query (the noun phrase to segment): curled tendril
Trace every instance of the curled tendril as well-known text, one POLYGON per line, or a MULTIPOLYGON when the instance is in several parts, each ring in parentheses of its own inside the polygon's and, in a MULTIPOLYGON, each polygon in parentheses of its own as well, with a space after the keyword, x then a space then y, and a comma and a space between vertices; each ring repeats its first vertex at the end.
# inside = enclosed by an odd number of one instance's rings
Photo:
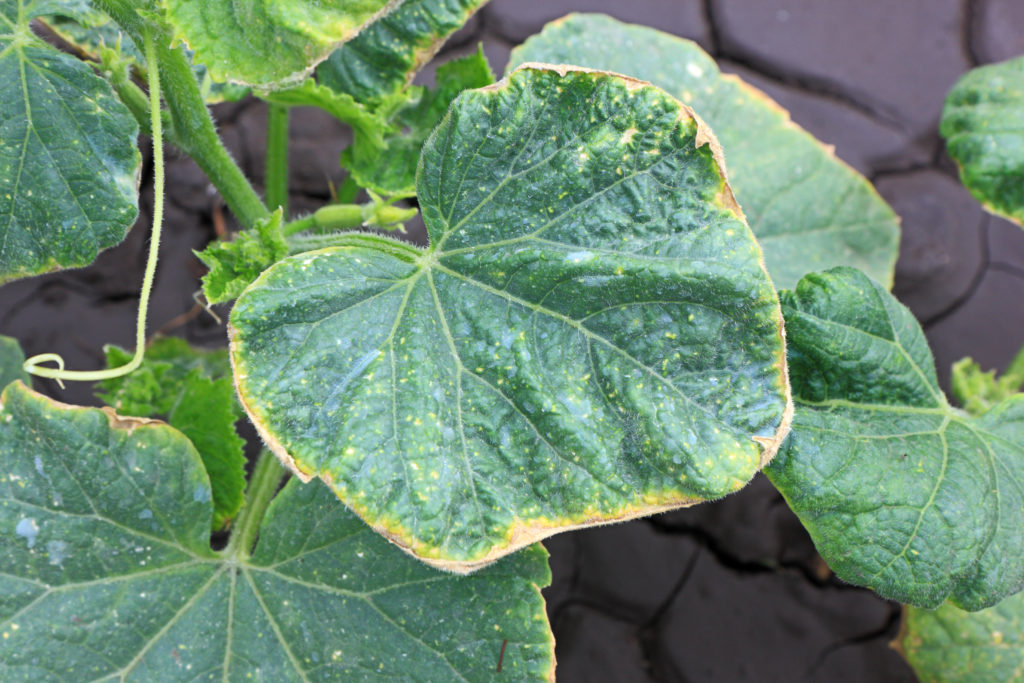
POLYGON ((155 45, 152 35, 147 31, 144 36, 150 103, 150 109, 153 149, 154 179, 154 203, 152 233, 141 292, 137 319, 135 352, 131 360, 120 367, 94 371, 81 371, 65 370, 65 362, 60 355, 52 352, 35 355, 25 361, 23 369, 33 375, 56 380, 60 387, 65 388, 62 380, 81 381, 95 381, 123 376, 137 369, 143 361, 145 350, 145 334, 148 305, 157 263, 163 214, 164 192, 164 164, 159 72, 155 45), (41 367, 42 363, 55 362, 57 367, 41 367))

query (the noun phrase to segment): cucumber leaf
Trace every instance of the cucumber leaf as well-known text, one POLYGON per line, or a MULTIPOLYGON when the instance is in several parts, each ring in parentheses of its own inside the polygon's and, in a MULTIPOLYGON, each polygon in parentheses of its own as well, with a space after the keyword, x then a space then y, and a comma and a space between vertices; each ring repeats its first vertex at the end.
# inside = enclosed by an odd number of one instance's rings
MULTIPOLYGON (((242 416, 242 410, 236 399, 226 351, 197 351, 182 339, 170 337, 158 340, 149 346, 142 366, 129 375, 103 381, 100 385, 104 392, 98 396, 120 414, 137 417, 161 417, 189 438, 199 453, 211 481, 213 506, 213 530, 220 529, 236 515, 242 506, 245 481, 244 441, 236 431, 235 424, 242 416)), ((107 367, 120 367, 130 360, 132 353, 114 346, 107 346, 107 367)))
POLYGON ((339 46, 353 38, 369 24, 398 5, 401 0, 253 0, 242 3, 209 2, 205 0, 163 0, 167 16, 177 38, 185 42, 194 52, 194 61, 205 64, 214 81, 229 81, 269 88, 299 82, 312 72, 313 68, 339 46))
POLYGON ((253 556, 210 551, 210 486, 197 452, 180 432, 162 423, 116 416, 112 411, 62 406, 15 383, 0 398, 0 458, 0 526, 7 530, 0 539, 0 679, 8 682, 54 680, 194 681, 198 679, 279 681, 397 679, 490 681, 503 646, 502 668, 515 680, 549 680, 554 670, 553 643, 539 589, 550 580, 544 549, 535 546, 471 578, 438 573, 403 555, 343 508, 324 486, 291 484, 271 503, 253 556))
POLYGON ((380 104, 383 99, 404 89, 416 74, 438 51, 450 35, 460 28, 488 0, 405 0, 393 11, 370 24, 355 38, 342 46, 317 68, 318 81, 333 90, 350 95, 358 101, 370 105, 380 104))
POLYGON ((622 73, 651 82, 688 104, 713 128, 725 151, 730 182, 764 253, 773 280, 777 287, 793 287, 804 273, 842 265, 858 267, 890 288, 899 246, 899 218, 861 175, 833 155, 833 149, 820 143, 789 119, 789 114, 765 94, 732 75, 722 74, 713 59, 695 43, 647 27, 625 24, 604 15, 573 14, 552 23, 513 52, 509 68, 527 61, 572 64, 622 73))
POLYGON ((742 487, 774 453, 787 430, 790 411, 779 307, 758 247, 724 180, 717 141, 679 102, 650 85, 600 72, 533 66, 518 71, 498 85, 462 93, 424 146, 415 187, 432 246, 425 251, 380 237, 353 237, 350 243, 290 257, 271 267, 238 298, 230 318, 231 356, 240 398, 267 443, 301 478, 321 477, 352 508, 382 534, 430 564, 465 573, 559 530, 634 517, 722 496, 742 487))
POLYGON ((948 598, 969 611, 987 607, 1024 588, 1024 395, 1016 394, 975 419, 950 406, 938 386, 932 356, 921 328, 910 313, 879 285, 854 269, 840 268, 803 278, 794 292, 781 292, 796 410, 792 433, 766 473, 807 528, 823 558, 841 579, 873 589, 884 597, 924 607, 936 607, 948 598))
POLYGON ((972 613, 963 611, 952 605, 946 604, 933 611, 908 607, 906 631, 901 643, 903 653, 923 683, 975 683, 981 681, 1012 683, 1024 680, 1024 594, 1017 594, 988 609, 972 613))
POLYGON ((17 380, 21 380, 27 385, 31 385, 31 379, 28 373, 24 371, 23 366, 26 357, 16 339, 2 335, 0 335, 0 389, 17 380))
POLYGON ((946 140, 949 154, 958 164, 962 182, 987 210, 1024 226, 1024 55, 1010 60, 973 69, 957 82, 947 97, 940 125, 940 132, 946 140))
POLYGON ((142 156, 136 147, 137 123, 106 81, 95 74, 88 65, 45 44, 33 35, 28 22, 47 6, 16 0, 0 4, 0 283, 61 268, 86 266, 95 259, 99 251, 122 242, 137 215, 137 185, 142 156))

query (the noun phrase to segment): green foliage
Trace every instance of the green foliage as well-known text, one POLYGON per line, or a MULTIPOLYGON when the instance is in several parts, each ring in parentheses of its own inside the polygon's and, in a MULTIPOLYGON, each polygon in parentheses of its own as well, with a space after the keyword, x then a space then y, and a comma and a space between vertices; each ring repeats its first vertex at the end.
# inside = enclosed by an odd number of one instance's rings
POLYGON ((80 61, 49 46, 31 34, 29 20, 50 8, 45 3, 9 0, 0 5, 0 211, 0 283, 61 268, 86 266, 94 260, 99 251, 121 242, 137 216, 137 176, 142 160, 134 142, 139 128, 128 110, 115 96, 109 84, 80 61))
MULTIPOLYGON (((157 340, 147 350, 146 359, 141 367, 129 375, 101 382, 100 398, 122 415, 138 417, 161 417, 188 437, 200 455, 211 482, 213 506, 213 530, 220 529, 237 514, 242 505, 245 480, 244 442, 235 429, 235 424, 243 415, 236 399, 226 351, 196 351, 183 340, 174 337, 157 340)), ((106 350, 108 367, 120 367, 128 362, 133 353, 109 345, 106 350)))
POLYGON ((381 104, 384 99, 405 89, 415 75, 441 47, 448 36, 460 28, 488 0, 405 0, 393 11, 367 26, 358 36, 341 47, 317 68, 318 81, 336 92, 349 94, 358 101, 373 106, 381 104))
POLYGON ((948 153, 958 164, 962 181, 971 192, 989 211, 1003 216, 1019 224, 1024 224, 1024 55, 1001 63, 983 66, 969 72, 959 80, 948 95, 942 115, 940 133, 946 138, 948 153))
POLYGON ((397 679, 490 681, 504 642, 503 669, 512 680, 547 681, 554 666, 553 646, 539 589, 550 581, 544 550, 537 546, 468 578, 437 573, 401 553, 354 517, 323 486, 290 484, 269 506, 255 550, 233 546, 218 554, 210 550, 211 489, 198 454, 183 434, 165 424, 119 417, 110 411, 63 406, 13 383, 0 400, 0 451, 5 457, 0 482, 0 554, 0 679, 7 681, 74 680, 193 681, 199 678, 284 681, 397 679))
POLYGON ((863 177, 836 158, 834 153, 796 125, 779 105, 735 76, 722 74, 712 58, 693 42, 644 27, 624 24, 604 15, 574 14, 552 23, 513 52, 509 69, 528 61, 575 64, 626 74, 654 83, 687 104, 711 126, 726 152, 730 182, 761 246, 774 283, 779 287, 793 287, 804 273, 842 265, 857 267, 887 286, 891 286, 899 241, 898 218, 863 177))
POLYGON ((326 249, 290 257, 267 270, 237 301, 231 315, 233 365, 242 402, 269 445, 303 477, 323 477, 343 500, 378 530, 429 563, 464 572, 561 529, 632 517, 724 495, 743 486, 773 453, 786 429, 788 399, 779 308, 755 241, 736 207, 716 158, 716 143, 679 103, 654 87, 608 74, 528 68, 518 71, 499 87, 465 92, 425 145, 417 179, 419 203, 432 244, 426 252, 389 241, 326 249))
POLYGON ((937 385, 933 360, 920 327, 909 312, 880 286, 858 271, 842 268, 804 277, 794 291, 781 294, 796 412, 791 435, 766 473, 802 521, 828 565, 844 580, 871 588, 885 597, 924 607, 936 607, 948 598, 970 611, 985 608, 1024 588, 1024 394, 1008 397, 978 419, 951 408, 937 385))
POLYGON ((903 652, 922 683, 977 683, 981 682, 1018 683, 1024 679, 1024 594, 1018 594, 1003 601, 994 607, 971 614, 947 603, 934 611, 909 608, 907 614, 906 631, 901 643, 903 652))
POLYGON ((268 218, 258 222, 253 229, 241 232, 230 241, 214 241, 204 250, 195 254, 210 270, 202 279, 204 295, 209 303, 214 304, 234 299, 269 266, 284 257, 288 252, 288 244, 282 232, 282 213, 279 209, 268 218))
POLYGON ((995 378, 995 371, 982 371, 979 365, 970 358, 964 358, 954 364, 952 370, 951 386, 953 395, 967 411, 973 415, 983 414, 1001 401, 1024 389, 1024 349, 1022 349, 1012 361, 1002 376, 995 378))
POLYGON ((358 136, 352 146, 343 151, 341 162, 359 185, 383 194, 404 196, 415 194, 416 170, 423 144, 447 111, 452 101, 463 90, 487 86, 494 82, 494 76, 480 47, 475 54, 443 64, 438 70, 436 87, 432 89, 412 87, 396 97, 404 98, 400 106, 394 107, 395 95, 377 111, 382 119, 378 127, 392 132, 383 141, 383 147, 378 147, 366 136, 358 136))
POLYGON ((24 354, 16 339, 0 335, 0 390, 12 381, 20 380, 30 386, 31 378, 22 368, 25 358, 24 354))
POLYGON ((369 23, 398 4, 398 0, 253 0, 241 4, 192 0, 164 0, 166 15, 177 37, 194 50, 196 61, 206 65, 213 79, 269 87, 284 85, 300 81, 338 46, 354 37, 369 23))

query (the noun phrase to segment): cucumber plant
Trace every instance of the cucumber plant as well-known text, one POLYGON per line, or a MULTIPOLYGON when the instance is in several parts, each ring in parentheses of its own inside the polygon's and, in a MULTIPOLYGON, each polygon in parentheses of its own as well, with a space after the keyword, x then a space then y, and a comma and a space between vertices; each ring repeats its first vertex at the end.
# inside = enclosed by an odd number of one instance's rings
POLYGON ((950 406, 939 389, 921 328, 890 294, 899 220, 865 180, 797 126, 765 95, 720 70, 694 43, 594 15, 570 15, 516 49, 507 76, 497 82, 481 52, 441 65, 432 89, 410 84, 414 75, 486 0, 290 0, 234 5, 188 0, 14 0, 0 7, 0 233, 0 282, 87 263, 123 238, 137 215, 138 132, 152 136, 156 194, 135 349, 108 348, 106 370, 67 369, 55 353, 26 359, 10 339, 0 344, 0 524, 10 532, 0 537, 0 667, 4 680, 362 679, 379 675, 428 680, 552 679, 555 653, 540 591, 551 580, 541 539, 557 532, 693 505, 735 492, 764 468, 840 577, 913 605, 933 609, 948 599, 968 611, 990 607, 1024 588, 1024 398, 964 369, 977 416, 950 406), (209 269, 202 286, 209 303, 231 302, 228 351, 199 351, 176 339, 146 345, 146 306, 161 232, 164 142, 197 160, 244 230, 198 254, 209 269), (299 218, 287 213, 289 110, 317 106, 352 127, 353 140, 339 160, 349 173, 336 201, 299 218), (266 189, 262 199, 224 149, 206 103, 249 93, 268 103, 266 189), (104 409, 63 405, 31 390, 28 375, 97 382, 104 409), (235 422, 244 412, 266 444, 249 476, 235 422), (421 213, 430 240, 425 249, 385 234, 421 213), (33 21, 48 24, 79 56, 60 52, 34 35, 33 21), (210 531, 228 536, 224 548, 211 548, 210 531))

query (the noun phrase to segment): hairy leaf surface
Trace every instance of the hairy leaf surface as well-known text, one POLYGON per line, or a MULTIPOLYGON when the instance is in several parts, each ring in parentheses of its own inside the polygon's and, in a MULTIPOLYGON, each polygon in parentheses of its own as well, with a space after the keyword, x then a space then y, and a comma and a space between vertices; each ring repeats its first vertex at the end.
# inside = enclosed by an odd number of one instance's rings
POLYGON ((1008 683, 1018 683, 1024 679, 1024 594, 1018 594, 980 612, 969 613, 947 603, 934 611, 908 608, 906 632, 901 644, 903 653, 923 683, 975 683, 985 681, 1008 683))
POLYGON ((250 0, 246 2, 210 2, 206 0, 164 0, 168 18, 174 29, 176 37, 182 40, 194 51, 195 61, 205 64, 214 80, 239 82, 253 85, 272 86, 298 82, 307 75, 338 46, 354 37, 369 24, 399 4, 401 0, 250 0))
POLYGON ((823 557, 841 579, 871 588, 887 598, 931 608, 948 598, 965 608, 978 611, 1024 588, 1024 395, 1015 394, 976 419, 950 407, 936 382, 934 362, 922 330, 909 311, 879 285, 853 269, 841 268, 804 277, 794 291, 781 293, 797 412, 789 439, 766 472, 809 531, 823 557))
POLYGON ((369 25, 354 39, 345 44, 318 67, 317 74, 320 83, 338 92, 349 94, 361 103, 376 104, 407 86, 415 75, 441 47, 450 35, 461 27, 488 0, 405 0, 393 11, 369 25))
POLYGON ((898 218, 862 176, 834 156, 833 152, 791 121, 787 112, 761 92, 732 75, 722 74, 711 57, 693 42, 645 27, 625 24, 604 15, 577 14, 552 23, 513 52, 509 67, 530 61, 571 64, 614 71, 652 82, 689 105, 713 128, 725 151, 730 182, 764 253, 769 271, 777 287, 793 287, 803 274, 840 265, 856 266, 891 287, 899 240, 898 218))
POLYGON ((780 312, 758 248, 721 173, 717 142, 683 105, 656 88, 614 75, 531 65, 495 86, 462 93, 423 149, 416 190, 432 246, 425 251, 380 238, 293 256, 268 269, 237 301, 231 316, 232 360, 242 402, 269 445, 299 476, 324 478, 345 502, 382 533, 428 563, 466 572, 558 530, 643 515, 724 495, 743 486, 774 453, 787 428, 789 408, 780 312))
POLYGON ((281 681, 398 679, 487 681, 492 679, 503 641, 508 641, 501 664, 512 680, 548 680, 554 667, 553 645, 539 589, 550 580, 544 549, 535 546, 471 578, 438 573, 403 555, 348 512, 324 486, 291 483, 271 505, 253 557, 229 556, 209 550, 210 486, 195 449, 181 433, 162 423, 118 417, 111 411, 63 406, 13 383, 3 394, 0 410, 0 527, 0 678, 6 682, 86 680, 152 681, 251 680, 281 681))
POLYGON ((121 242, 137 216, 137 176, 142 159, 135 143, 139 126, 103 78, 97 77, 89 66, 43 43, 30 32, 29 21, 47 6, 22 0, 9 0, 0 5, 0 282, 68 267, 80 267, 92 263, 99 251, 121 242))
POLYGON ((13 381, 20 380, 27 384, 31 384, 31 379, 28 373, 24 371, 23 366, 25 355, 16 339, 2 335, 0 335, 0 389, 13 381))
POLYGON ((1001 63, 983 66, 969 72, 959 80, 947 97, 939 130, 946 139, 948 151, 959 167, 961 180, 986 209, 1020 224, 1024 224, 1024 55, 1001 63))
MULTIPOLYGON (((171 337, 158 340, 149 346, 142 366, 127 376, 102 381, 100 398, 122 415, 138 417, 161 417, 189 438, 198 451, 211 482, 213 507, 212 529, 220 529, 237 514, 242 505, 245 485, 245 467, 244 442, 235 429, 235 424, 243 415, 235 396, 226 350, 202 351, 194 349, 182 339, 171 337)), ((109 345, 106 349, 108 367, 121 367, 130 360, 132 353, 109 345)))

